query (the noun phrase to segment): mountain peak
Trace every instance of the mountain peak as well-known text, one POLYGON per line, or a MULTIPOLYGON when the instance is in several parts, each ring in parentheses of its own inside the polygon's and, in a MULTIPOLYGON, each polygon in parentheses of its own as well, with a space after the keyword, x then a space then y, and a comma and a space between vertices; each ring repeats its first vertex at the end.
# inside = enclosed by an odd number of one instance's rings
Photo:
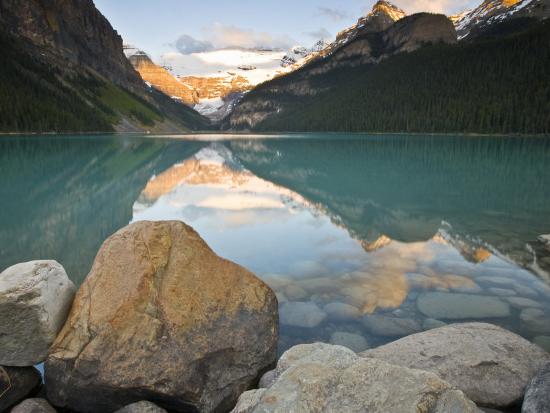
POLYGON ((402 18, 406 16, 406 14, 403 10, 391 3, 385 0, 379 0, 374 5, 371 12, 367 17, 371 16, 375 16, 383 14, 389 17, 394 21, 400 20, 402 18))

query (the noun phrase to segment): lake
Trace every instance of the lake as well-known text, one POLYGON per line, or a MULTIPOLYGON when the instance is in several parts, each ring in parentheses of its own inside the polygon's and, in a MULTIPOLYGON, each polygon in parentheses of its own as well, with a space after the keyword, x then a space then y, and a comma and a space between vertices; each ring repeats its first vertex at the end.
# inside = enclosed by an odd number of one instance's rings
POLYGON ((304 135, 205 135, 174 137, 128 136, 0 137, 0 269, 32 259, 54 259, 60 262, 77 285, 84 279, 102 242, 119 228, 138 220, 181 220, 195 228, 215 252, 252 270, 275 290, 279 298, 281 322, 280 352, 297 343, 320 341, 344 344, 358 351, 446 323, 476 320, 500 325, 546 346, 550 340, 550 250, 537 237, 550 233, 550 138, 309 134, 304 135))

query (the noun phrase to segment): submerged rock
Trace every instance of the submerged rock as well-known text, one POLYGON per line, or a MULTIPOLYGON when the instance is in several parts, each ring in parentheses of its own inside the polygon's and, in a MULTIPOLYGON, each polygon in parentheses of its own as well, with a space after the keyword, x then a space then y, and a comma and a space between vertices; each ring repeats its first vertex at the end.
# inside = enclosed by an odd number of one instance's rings
POLYGON ((439 320, 428 318, 423 321, 423 322, 422 326, 423 330, 429 330, 446 326, 447 325, 446 323, 439 320))
POLYGON ((324 306, 323 310, 328 314, 329 320, 338 322, 347 321, 351 321, 358 320, 362 316, 361 312, 358 308, 348 304, 337 302, 333 302, 324 306))
POLYGON ((473 402, 467 399, 465 395, 432 373, 400 367, 376 359, 363 359, 344 347, 318 343, 311 345, 299 345, 286 352, 279 361, 276 370, 276 378, 269 388, 245 392, 232 413, 277 412, 297 412, 320 413, 329 412, 364 413, 412 412, 429 411, 435 413, 459 412, 464 413, 479 411, 473 402))
POLYGON ((416 320, 408 318, 402 318, 379 315, 368 315, 363 318, 362 322, 365 327, 371 334, 387 337, 399 337, 404 336, 422 331, 422 328, 416 320))
POLYGON ((538 336, 533 339, 533 342, 543 349, 550 353, 550 336, 538 336))
POLYGON ((7 409, 20 402, 27 397, 35 393, 40 389, 41 383, 41 377, 39 371, 33 367, 0 367, 0 412, 7 411, 7 409))
POLYGON ((304 328, 313 328, 318 326, 327 318, 327 314, 313 302, 286 302, 281 306, 280 313, 280 318, 281 324, 289 326, 304 328))
POLYGON ((49 404, 47 400, 40 398, 34 398, 30 399, 27 399, 22 402, 13 408, 10 413, 56 413, 56 410, 49 404))
POLYGON ((68 320, 53 346, 45 366, 48 398, 57 406, 82 412, 113 411, 133 402, 151 400, 167 410, 209 412, 226 410, 232 407, 240 394, 249 388, 276 360, 278 330, 277 301, 273 291, 249 271, 216 255, 192 228, 180 222, 139 222, 122 229, 105 241, 98 254, 90 273, 78 292, 68 320))
POLYGON ((0 273, 0 365, 11 366, 32 366, 43 362, 46 358, 48 350, 65 322, 76 291, 74 284, 70 281, 63 267, 55 261, 33 261, 14 265, 0 273))
POLYGON ((550 412, 550 363, 548 363, 540 370, 527 387, 522 407, 522 413, 545 413, 550 412))
POLYGON ((126 406, 118 410, 114 413, 167 413, 166 410, 161 408, 153 403, 146 401, 141 401, 126 406))
POLYGON ((526 386, 539 369, 550 359, 550 355, 535 345, 515 334, 496 326, 483 323, 468 323, 451 325, 413 335, 375 349, 360 354, 365 357, 379 359, 393 364, 432 372, 464 392, 471 399, 478 404, 490 407, 507 407, 521 400, 526 386))
POLYGON ((506 317, 510 315, 510 305, 495 297, 489 296, 435 292, 431 292, 420 295, 417 301, 418 310, 428 317, 438 319, 458 319, 481 318, 495 318, 506 317))
POLYGON ((356 334, 345 332, 336 332, 331 335, 330 343, 334 345, 339 345, 348 348, 357 353, 367 350, 369 347, 367 340, 363 336, 356 334))
POLYGON ((545 313, 542 309, 534 308, 528 308, 521 311, 520 316, 521 329, 521 333, 529 336, 536 335, 550 335, 550 314, 545 313))

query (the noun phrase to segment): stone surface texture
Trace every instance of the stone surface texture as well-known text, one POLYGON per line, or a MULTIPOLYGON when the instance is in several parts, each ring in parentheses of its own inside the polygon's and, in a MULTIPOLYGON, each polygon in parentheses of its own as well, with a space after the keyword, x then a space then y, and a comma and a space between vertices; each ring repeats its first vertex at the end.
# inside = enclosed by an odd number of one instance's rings
POLYGON ((0 367, 0 412, 8 411, 8 409, 39 390, 41 385, 41 377, 39 371, 33 367, 0 367))
POLYGON ((49 348, 66 321, 76 290, 75 286, 69 279, 63 267, 55 261, 33 261, 14 265, 0 273, 0 365, 15 366, 32 366, 43 362, 46 358, 49 348))
POLYGON ((522 407, 522 413, 545 413, 550 412, 550 362, 540 370, 530 383, 527 388, 522 407))
POLYGON ((13 408, 10 413, 56 413, 56 411, 48 402, 48 401, 42 398, 34 398, 30 399, 27 399, 22 402, 13 408))
POLYGON ((153 403, 146 401, 140 401, 126 406, 118 410, 114 413, 167 413, 166 410, 161 408, 153 403))
POLYGON ((182 411, 216 412, 231 409, 241 393, 247 390, 276 362, 278 323, 277 300, 272 290, 249 271, 217 256, 191 227, 176 221, 159 222, 138 222, 120 230, 104 242, 97 256, 90 273, 78 292, 68 320, 53 346, 45 366, 48 398, 54 405, 82 412, 113 411, 135 402, 149 399, 167 410, 182 411))
POLYGON ((524 389, 535 374, 550 359, 550 355, 538 347, 519 336, 504 329, 490 324, 480 323, 467 323, 446 326, 410 336, 378 348, 361 353, 363 357, 374 358, 405 367, 423 370, 432 372, 462 391, 472 400, 482 406, 499 408, 509 406, 520 401, 524 394, 524 389))
POLYGON ((244 393, 232 413, 257 413, 278 412, 315 413, 319 412, 374 413, 429 412, 438 413, 461 412, 480 412, 472 401, 468 400, 463 393, 431 373, 397 366, 375 359, 362 359, 350 350, 340 346, 317 343, 310 345, 299 345, 286 352, 279 361, 276 370, 276 379, 270 387, 244 393))

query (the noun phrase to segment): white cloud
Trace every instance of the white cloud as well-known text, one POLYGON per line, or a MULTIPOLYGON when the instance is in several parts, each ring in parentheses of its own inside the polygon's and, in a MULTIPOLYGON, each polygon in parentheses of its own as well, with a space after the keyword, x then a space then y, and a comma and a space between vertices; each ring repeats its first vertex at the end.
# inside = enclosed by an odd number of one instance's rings
POLYGON ((350 17, 348 13, 342 10, 333 8, 325 7, 318 7, 318 13, 319 15, 328 17, 334 21, 338 22, 346 19, 350 17))
POLYGON ((191 36, 183 34, 176 41, 175 46, 178 51, 183 54, 187 54, 198 53, 208 51, 213 49, 213 45, 209 42, 196 39, 191 36))
POLYGON ((472 6, 472 0, 395 0, 395 4, 404 9, 409 14, 421 12, 427 12, 448 14, 452 14, 466 9, 472 6))
POLYGON ((329 40, 333 38, 332 34, 325 28, 320 28, 320 29, 308 32, 303 33, 311 37, 316 40, 329 40))
POLYGON ((209 42, 213 44, 215 48, 227 48, 236 47, 248 49, 267 48, 280 48, 285 49, 292 46, 295 42, 289 36, 283 35, 274 35, 267 32, 258 31, 251 29, 246 29, 231 25, 225 25, 220 23, 216 23, 209 27, 203 29, 205 39, 209 42))

